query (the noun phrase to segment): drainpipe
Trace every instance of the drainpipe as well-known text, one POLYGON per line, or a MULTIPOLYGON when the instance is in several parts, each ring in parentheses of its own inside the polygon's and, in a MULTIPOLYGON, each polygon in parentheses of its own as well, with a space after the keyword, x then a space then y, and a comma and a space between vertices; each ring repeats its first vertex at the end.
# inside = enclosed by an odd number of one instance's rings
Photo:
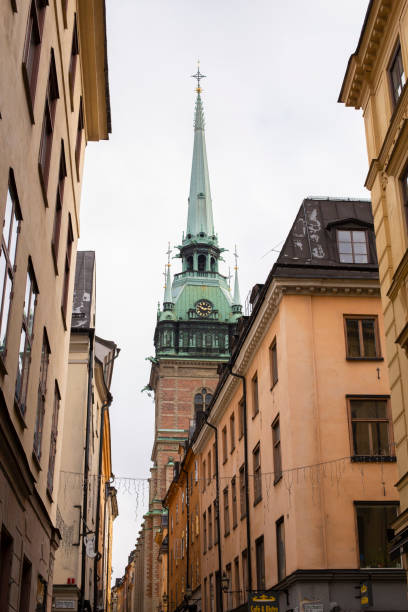
MULTIPOLYGON (((97 580, 98 576, 97 572, 100 555, 98 550, 99 546, 100 511, 100 507, 102 471, 103 445, 104 439, 104 414, 111 404, 113 399, 110 393, 108 391, 108 400, 102 405, 101 410, 100 436, 98 466, 98 487, 96 505, 95 543, 95 551, 97 554, 94 560, 94 607, 96 611, 98 587, 97 580)), ((116 352, 112 359, 108 363, 113 362, 118 356, 120 352, 120 349, 116 348, 116 352)))
POLYGON ((244 431, 244 454, 245 476, 245 489, 246 511, 246 521, 247 543, 248 580, 248 591, 252 592, 252 574, 251 551, 251 542, 250 519, 249 494, 248 460, 248 441, 247 418, 247 398, 246 381, 245 377, 232 371, 232 366, 229 364, 229 371, 231 375, 242 380, 243 388, 243 409, 244 431))
POLYGON ((88 482, 90 465, 89 464, 89 452, 91 428, 92 410, 92 388, 93 374, 94 352, 94 340, 95 330, 90 328, 89 333, 89 344, 90 342, 88 369, 88 386, 87 403, 86 430, 84 462, 84 477, 83 492, 82 515, 82 526, 81 530, 82 540, 81 569, 80 610, 82 612, 84 611, 85 593, 86 552, 85 541, 85 537, 87 529, 88 510, 88 482))
POLYGON ((216 516, 217 524, 218 552, 219 575, 220 603, 220 611, 218 612, 223 612, 223 594, 221 586, 222 568, 222 557, 221 544, 220 521, 220 515, 219 492, 219 472, 218 449, 218 431, 216 427, 207 420, 209 415, 205 414, 205 422, 210 428, 214 430, 215 434, 215 444, 216 466, 216 498, 217 518, 216 516))

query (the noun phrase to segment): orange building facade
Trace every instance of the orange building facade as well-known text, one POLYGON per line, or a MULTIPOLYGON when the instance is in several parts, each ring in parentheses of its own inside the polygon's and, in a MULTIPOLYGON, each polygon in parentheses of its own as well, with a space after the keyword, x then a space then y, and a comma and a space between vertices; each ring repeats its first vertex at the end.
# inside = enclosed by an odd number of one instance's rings
POLYGON ((202 610, 246 610, 249 591, 275 592, 282 610, 360 611, 359 588, 367 584, 372 610, 406 610, 405 581, 400 559, 389 558, 386 533, 398 512, 397 473, 395 458, 388 373, 384 359, 385 339, 371 209, 368 201, 306 199, 302 205, 278 259, 264 285, 256 285, 251 297, 252 314, 241 322, 231 361, 222 375, 206 418, 218 433, 205 424, 193 435, 193 450, 200 463, 201 578, 202 610), (214 510, 217 500, 214 460, 216 445, 218 450, 221 564, 214 529, 214 510))

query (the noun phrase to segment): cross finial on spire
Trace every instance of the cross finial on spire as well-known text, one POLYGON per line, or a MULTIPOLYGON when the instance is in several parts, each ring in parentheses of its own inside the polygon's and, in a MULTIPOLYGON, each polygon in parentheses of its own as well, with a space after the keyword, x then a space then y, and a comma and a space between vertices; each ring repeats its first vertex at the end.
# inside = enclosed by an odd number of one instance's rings
POLYGON ((235 259, 235 270, 239 269, 238 268, 238 259, 237 246, 235 245, 234 255, 235 259))
POLYGON ((206 78, 206 75, 203 75, 200 71, 200 62, 198 59, 197 64, 197 70, 196 74, 192 75, 191 76, 191 77, 196 79, 197 81, 197 85, 196 92, 199 94, 202 92, 200 84, 201 79, 206 78))
POLYGON ((228 271, 228 283, 229 291, 231 291, 231 280, 232 276, 231 272, 231 268, 229 266, 228 271))
POLYGON ((170 263, 170 258, 172 250, 171 250, 170 246, 170 242, 168 242, 168 251, 167 249, 166 253, 168 257, 168 262, 167 264, 169 268, 171 264, 170 263))
POLYGON ((164 272, 162 273, 164 277, 164 284, 163 288, 166 289, 167 285, 167 281, 166 283, 167 277, 167 267, 165 264, 164 268, 164 272))

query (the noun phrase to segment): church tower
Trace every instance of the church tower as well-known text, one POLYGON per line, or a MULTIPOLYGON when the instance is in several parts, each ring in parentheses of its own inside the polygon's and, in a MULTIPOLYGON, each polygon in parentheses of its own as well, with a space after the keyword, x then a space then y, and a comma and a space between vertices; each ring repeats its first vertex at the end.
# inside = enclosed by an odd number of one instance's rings
POLYGON ((188 437, 196 412, 204 410, 208 405, 218 381, 217 366, 229 360, 231 340, 242 311, 236 265, 234 293, 232 298, 228 278, 220 274, 219 267, 224 249, 220 247, 214 224, 205 138, 205 125, 200 82, 203 77, 199 69, 194 76, 197 80, 195 111, 193 156, 188 204, 187 225, 175 257, 181 259, 181 271, 171 279, 170 248, 165 276, 166 280, 162 307, 158 309, 154 339, 155 351, 149 384, 155 395, 155 435, 153 447, 148 511, 144 517, 143 534, 145 555, 144 596, 144 608, 145 612, 156 611, 159 601, 159 587, 158 546, 155 537, 166 517, 161 503, 173 478, 174 462, 178 460, 179 445, 188 437))

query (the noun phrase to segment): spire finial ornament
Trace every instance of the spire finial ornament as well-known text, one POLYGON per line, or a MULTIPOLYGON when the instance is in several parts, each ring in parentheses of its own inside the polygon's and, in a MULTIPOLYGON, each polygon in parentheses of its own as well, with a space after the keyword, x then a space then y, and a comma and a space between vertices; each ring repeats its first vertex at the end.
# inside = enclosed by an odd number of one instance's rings
POLYGON ((203 75, 200 71, 200 61, 198 58, 197 63, 197 70, 196 74, 191 75, 191 77, 196 79, 197 81, 197 86, 196 90, 197 94, 200 94, 202 90, 200 84, 201 79, 206 78, 206 75, 203 75))
POLYGON ((234 314, 241 315, 242 311, 242 307, 241 302, 239 285, 238 276, 238 257, 237 248, 235 244, 234 256, 235 258, 235 273, 234 292, 232 309, 234 314))
POLYGON ((173 309, 174 305, 172 294, 172 288, 170 272, 170 266, 171 268, 170 259, 171 253, 172 251, 170 247, 170 241, 168 244, 168 249, 166 253, 168 257, 168 262, 165 266, 164 277, 165 275, 165 280, 163 306, 164 311, 173 309))
POLYGON ((171 264, 170 263, 170 258, 172 250, 171 250, 170 246, 170 242, 168 242, 168 251, 167 249, 166 253, 168 256, 168 261, 167 265, 169 268, 171 264))

